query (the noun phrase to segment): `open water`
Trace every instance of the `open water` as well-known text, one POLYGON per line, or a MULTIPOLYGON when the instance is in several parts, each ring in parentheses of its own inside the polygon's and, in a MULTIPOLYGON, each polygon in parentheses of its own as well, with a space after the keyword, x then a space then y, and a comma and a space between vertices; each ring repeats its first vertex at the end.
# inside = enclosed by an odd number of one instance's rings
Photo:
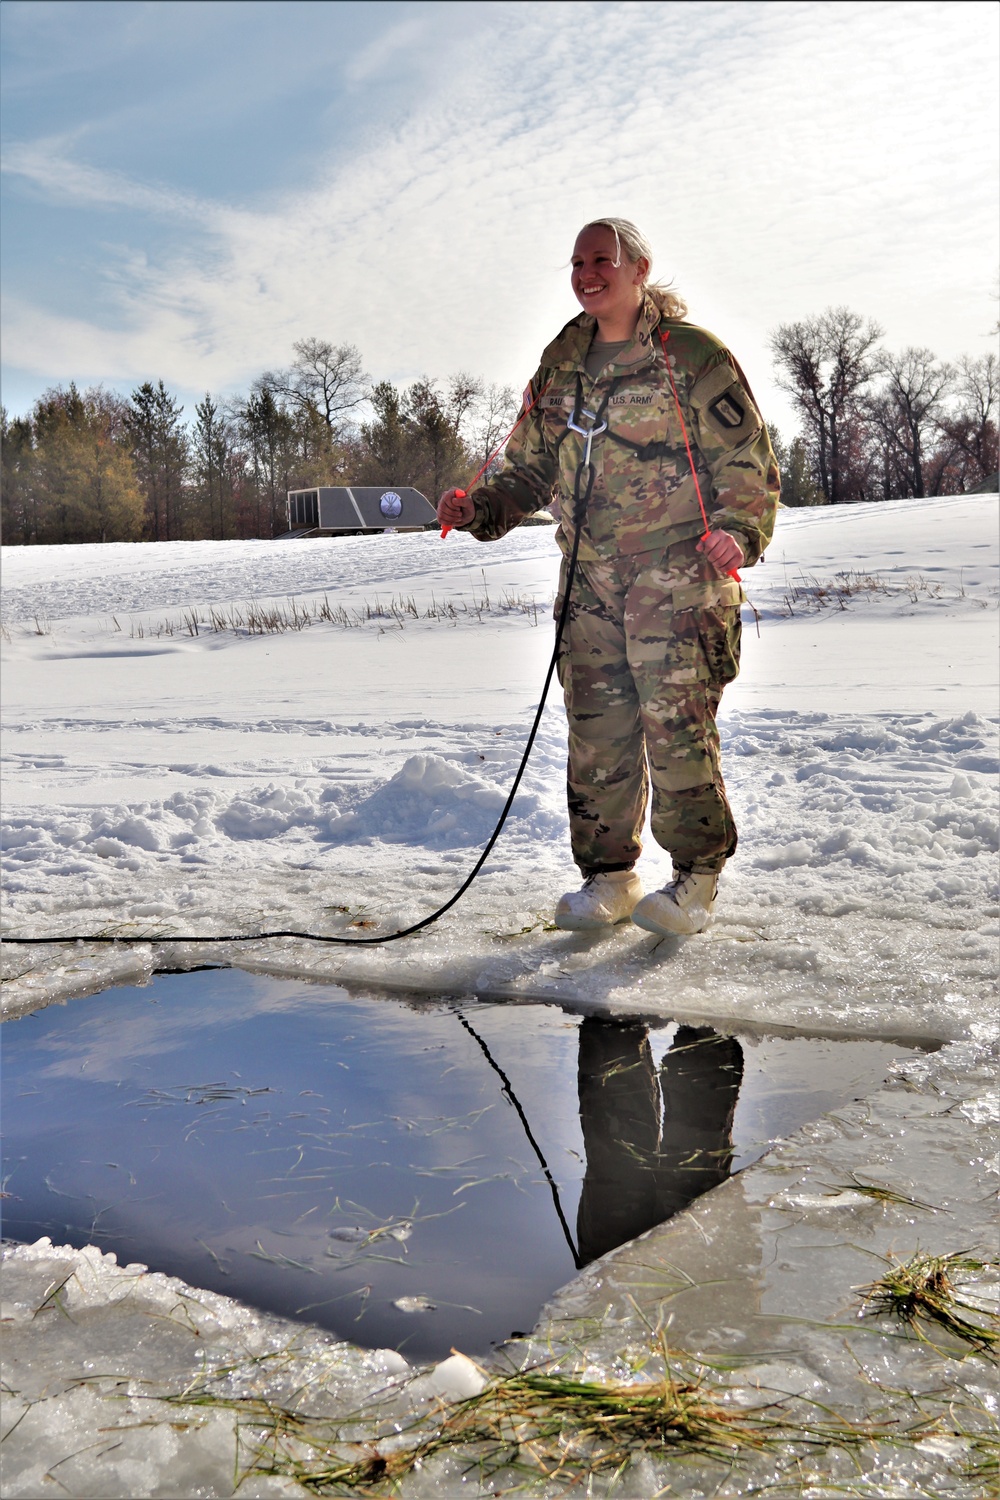
POLYGON ((904 1048, 891 1043, 721 1035, 707 1028, 580 1017, 554 1006, 348 993, 339 986, 216 970, 170 975, 35 1013, 4 1027, 5 1237, 100 1247, 270 1311, 319 1324, 359 1344, 400 1348, 410 1359, 439 1359, 454 1346, 474 1355, 533 1325, 541 1306, 579 1267, 656 1224, 761 1155, 772 1140, 873 1087, 904 1048))

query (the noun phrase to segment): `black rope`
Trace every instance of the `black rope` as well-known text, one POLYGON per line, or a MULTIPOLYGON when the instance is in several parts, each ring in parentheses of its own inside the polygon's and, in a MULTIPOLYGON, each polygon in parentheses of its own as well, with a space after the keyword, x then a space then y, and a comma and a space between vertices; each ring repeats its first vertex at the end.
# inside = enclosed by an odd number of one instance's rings
MULTIPOLYGON (((540 725, 551 681, 557 665, 564 630, 568 617, 582 524, 594 485, 595 471, 592 463, 581 462, 576 471, 573 500, 574 536, 566 573, 565 589, 557 622, 553 651, 545 677, 538 706, 512 786, 495 828, 473 868, 459 889, 439 908, 423 919, 401 930, 372 937, 347 937, 284 929, 251 934, 205 936, 193 935, 130 936, 101 934, 48 937, 4 937, 6 943, 29 946, 69 943, 115 945, 185 943, 212 944, 260 941, 281 938, 292 938, 337 945, 378 945, 411 936, 434 923, 458 902, 475 880, 493 849, 505 824, 523 777, 540 725), (587 476, 585 488, 580 492, 585 471, 587 476)), ((602 417, 613 389, 612 385, 594 419, 595 425, 602 417)))
POLYGON ((575 1268, 580 1269, 583 1265, 562 1208, 558 1187, 551 1173, 544 1156, 532 1132, 526 1115, 505 1072, 495 1061, 486 1043, 459 1010, 456 1017, 478 1044, 487 1060, 501 1080, 503 1094, 518 1114, 527 1137, 538 1159, 551 1191, 557 1216, 573 1257, 575 1268))
POLYGON ((606 433, 607 438, 632 451, 640 461, 644 462, 662 458, 675 452, 674 446, 667 441, 661 440, 655 440, 640 444, 622 434, 615 433, 609 428, 606 433))

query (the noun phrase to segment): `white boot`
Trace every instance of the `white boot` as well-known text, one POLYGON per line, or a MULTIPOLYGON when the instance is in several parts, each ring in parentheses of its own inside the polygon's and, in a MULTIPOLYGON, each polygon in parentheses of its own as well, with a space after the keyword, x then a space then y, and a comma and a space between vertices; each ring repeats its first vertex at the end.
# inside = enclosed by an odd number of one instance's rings
POLYGON ((647 895, 633 910, 632 921, 645 930, 661 935, 686 935, 702 932, 712 920, 718 884, 718 873, 698 873, 675 868, 673 880, 663 889, 647 895))
POLYGON ((554 919, 556 927, 566 930, 587 930, 603 928, 628 920, 643 895, 642 883, 633 869, 597 873, 587 878, 580 890, 567 893, 558 901, 554 919))

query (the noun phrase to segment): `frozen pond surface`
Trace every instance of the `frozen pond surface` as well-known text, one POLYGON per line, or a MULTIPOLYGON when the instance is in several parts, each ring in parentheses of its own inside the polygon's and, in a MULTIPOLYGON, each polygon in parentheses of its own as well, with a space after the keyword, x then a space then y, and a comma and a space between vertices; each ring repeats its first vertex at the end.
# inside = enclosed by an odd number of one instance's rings
POLYGON ((544 1302, 590 1261, 651 1228, 761 1155, 770 1142, 878 1085, 900 1046, 884 1042, 722 1036, 709 1028, 580 1018, 550 1004, 497 1004, 349 994, 342 987, 218 970, 158 976, 147 987, 115 990, 63 1007, 49 1007, 7 1028, 4 1052, 7 1237, 101 1247, 271 1312, 306 1320, 362 1345, 402 1349, 410 1359, 443 1358, 453 1346, 478 1354, 533 1325, 544 1302))

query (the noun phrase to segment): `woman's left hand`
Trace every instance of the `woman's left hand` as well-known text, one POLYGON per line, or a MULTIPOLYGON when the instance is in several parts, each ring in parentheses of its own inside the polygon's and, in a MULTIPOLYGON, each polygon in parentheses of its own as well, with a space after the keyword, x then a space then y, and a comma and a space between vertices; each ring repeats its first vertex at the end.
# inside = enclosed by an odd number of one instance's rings
POLYGON ((698 542, 697 548, 721 574, 727 574, 733 569, 743 565, 745 560, 742 547, 731 534, 723 530, 710 532, 698 542))

